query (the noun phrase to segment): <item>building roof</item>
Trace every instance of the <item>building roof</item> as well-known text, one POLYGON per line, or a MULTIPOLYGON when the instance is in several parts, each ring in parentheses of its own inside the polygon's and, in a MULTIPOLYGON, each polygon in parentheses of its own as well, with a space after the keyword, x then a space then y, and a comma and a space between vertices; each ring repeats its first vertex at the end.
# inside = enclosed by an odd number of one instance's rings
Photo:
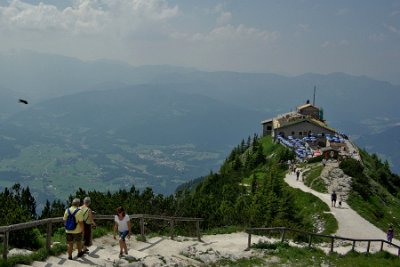
POLYGON ((269 118, 271 119, 268 119, 261 121, 261 124, 265 124, 266 123, 274 121, 273 120, 273 118, 269 118))
POLYGON ((291 121, 283 125, 282 124, 279 128, 275 128, 278 129, 285 128, 290 126, 298 124, 304 122, 308 122, 318 126, 335 133, 336 131, 333 129, 329 127, 322 122, 311 118, 305 117, 302 118, 298 120, 291 121))
POLYGON ((318 108, 313 105, 309 103, 307 104, 305 104, 297 107, 298 110, 300 110, 310 107, 317 109, 320 109, 318 108))

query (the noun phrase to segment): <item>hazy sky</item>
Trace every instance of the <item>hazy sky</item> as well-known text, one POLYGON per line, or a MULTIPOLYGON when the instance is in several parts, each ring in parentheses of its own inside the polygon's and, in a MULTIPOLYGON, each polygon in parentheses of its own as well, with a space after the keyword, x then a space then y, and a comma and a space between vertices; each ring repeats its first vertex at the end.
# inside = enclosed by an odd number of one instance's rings
POLYGON ((199 68, 203 70, 228 70, 250 72, 269 72, 290 75, 295 75, 310 72, 320 73, 341 72, 357 75, 363 75, 400 84, 400 0, 291 0, 227 0, 223 1, 199 0, 25 0, 0 0, 0 52, 5 52, 22 49, 65 55, 87 60, 103 58, 121 60, 134 65, 155 64, 167 64, 199 68))

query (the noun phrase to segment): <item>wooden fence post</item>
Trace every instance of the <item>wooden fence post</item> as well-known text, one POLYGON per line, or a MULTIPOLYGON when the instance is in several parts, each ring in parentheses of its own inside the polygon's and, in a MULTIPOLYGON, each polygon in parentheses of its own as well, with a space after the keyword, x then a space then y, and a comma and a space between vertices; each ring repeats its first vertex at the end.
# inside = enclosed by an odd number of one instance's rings
POLYGON ((247 250, 250 250, 251 244, 251 233, 248 233, 248 243, 247 250))
POLYGON ((283 228, 282 231, 281 238, 281 242, 284 242, 285 238, 285 230, 287 229, 283 228))
POLYGON ((309 238, 309 242, 308 246, 311 247, 312 241, 312 236, 310 233, 309 238))
POLYGON ((170 220, 170 235, 172 241, 174 238, 174 220, 172 220, 174 219, 170 220))
POLYGON ((381 242, 380 251, 383 251, 383 246, 384 242, 382 240, 381 242))
POLYGON ((332 237, 331 240, 331 247, 330 251, 331 253, 335 250, 333 250, 334 246, 334 237, 332 237))
POLYGON ((367 253, 369 253, 370 249, 370 247, 371 241, 368 241, 367 249, 367 253))
POLYGON ((146 241, 144 230, 144 219, 143 215, 140 219, 140 230, 141 234, 142 242, 146 241))
POLYGON ((3 248, 3 259, 7 259, 8 250, 9 236, 9 231, 7 231, 4 233, 3 248))
POLYGON ((2 241, 3 243, 4 241, 5 236, 2 232, 2 234, 0 234, 0 238, 2 241))
POLYGON ((352 246, 352 250, 354 253, 355 247, 355 242, 357 241, 353 240, 352 246))
POLYGON ((201 241, 200 226, 200 221, 196 221, 196 232, 198 240, 199 241, 201 241))
POLYGON ((46 247, 47 251, 50 251, 51 247, 52 239, 52 223, 51 219, 48 219, 47 225, 46 240, 46 247))

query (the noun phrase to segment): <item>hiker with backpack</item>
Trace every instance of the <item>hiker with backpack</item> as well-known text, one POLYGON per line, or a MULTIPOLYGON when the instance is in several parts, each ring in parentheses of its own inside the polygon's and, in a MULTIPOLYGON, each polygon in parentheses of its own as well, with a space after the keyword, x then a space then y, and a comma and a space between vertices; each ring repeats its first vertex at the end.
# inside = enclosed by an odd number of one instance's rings
POLYGON ((82 233, 84 228, 82 212, 79 207, 80 203, 80 198, 74 198, 72 202, 70 207, 66 209, 63 217, 66 234, 67 246, 68 259, 72 261, 72 254, 74 242, 75 240, 78 252, 78 257, 81 257, 85 254, 82 251, 82 243, 81 245, 82 237, 82 233))
POLYGON ((96 223, 94 221, 93 216, 93 212, 89 206, 91 202, 91 201, 90 197, 85 197, 83 201, 83 205, 80 208, 82 212, 83 222, 84 225, 83 234, 84 241, 82 250, 84 254, 89 252, 88 247, 92 246, 92 227, 96 227, 96 223))

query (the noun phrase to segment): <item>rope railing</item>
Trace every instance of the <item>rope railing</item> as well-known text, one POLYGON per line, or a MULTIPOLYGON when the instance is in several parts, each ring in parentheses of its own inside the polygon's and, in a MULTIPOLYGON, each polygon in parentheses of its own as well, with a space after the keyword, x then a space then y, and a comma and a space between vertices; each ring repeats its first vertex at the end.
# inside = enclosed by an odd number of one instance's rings
POLYGON ((281 242, 284 242, 286 238, 286 233, 291 232, 304 235, 304 236, 308 236, 308 246, 311 247, 312 243, 313 237, 318 237, 323 238, 330 239, 330 252, 334 252, 334 244, 335 240, 341 240, 348 241, 352 242, 352 251, 356 250, 355 249, 356 242, 367 242, 367 253, 371 252, 370 251, 371 243, 376 242, 380 242, 380 251, 383 251, 383 247, 384 243, 385 243, 398 249, 397 256, 400 256, 400 246, 383 239, 364 239, 366 238, 360 239, 350 238, 333 235, 327 235, 315 233, 308 232, 300 230, 283 227, 273 227, 269 228, 249 228, 245 230, 248 234, 248 243, 247 250, 251 249, 251 237, 253 233, 258 232, 272 232, 270 231, 280 232, 281 236, 281 242))
MULTIPOLYGON (((32 221, 21 223, 5 226, 0 226, 0 236, 3 240, 3 258, 7 259, 8 252, 9 246, 9 233, 12 231, 16 231, 35 227, 45 225, 47 226, 46 233, 46 249, 50 250, 52 242, 51 239, 52 229, 52 225, 56 223, 63 223, 63 217, 56 217, 54 218, 50 218, 39 220, 32 221)), ((175 225, 175 222, 196 222, 196 235, 199 241, 201 241, 200 222, 204 220, 201 218, 176 217, 168 216, 156 215, 144 214, 133 214, 128 216, 132 219, 139 219, 140 231, 141 238, 144 242, 146 240, 145 233, 145 220, 163 220, 169 222, 170 231, 170 235, 171 239, 174 239, 175 233, 174 229, 175 225)), ((94 215, 94 220, 109 220, 113 221, 115 215, 94 215)))

